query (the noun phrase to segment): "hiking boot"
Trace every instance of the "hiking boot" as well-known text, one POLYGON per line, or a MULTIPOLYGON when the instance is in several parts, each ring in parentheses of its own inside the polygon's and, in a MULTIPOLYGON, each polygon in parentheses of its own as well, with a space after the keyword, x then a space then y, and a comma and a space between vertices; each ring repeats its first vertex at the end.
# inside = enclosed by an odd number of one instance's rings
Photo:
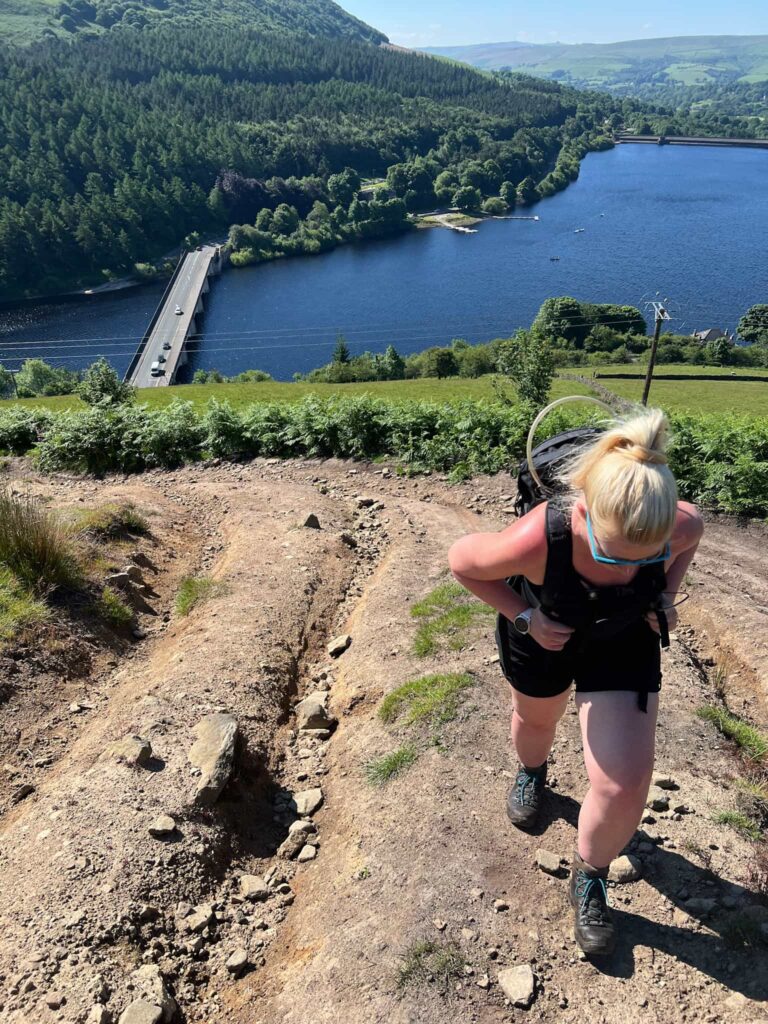
POLYGON ((607 955, 613 951, 615 944, 615 930, 607 900, 606 880, 609 868, 596 869, 582 860, 579 854, 575 852, 570 876, 569 895, 571 904, 575 909, 574 935, 578 944, 585 953, 593 955, 607 955))
POLYGON ((510 820, 519 828, 530 829, 536 825, 539 814, 546 782, 547 766, 546 762, 541 766, 533 770, 520 765, 514 784, 508 793, 507 802, 507 814, 510 820))

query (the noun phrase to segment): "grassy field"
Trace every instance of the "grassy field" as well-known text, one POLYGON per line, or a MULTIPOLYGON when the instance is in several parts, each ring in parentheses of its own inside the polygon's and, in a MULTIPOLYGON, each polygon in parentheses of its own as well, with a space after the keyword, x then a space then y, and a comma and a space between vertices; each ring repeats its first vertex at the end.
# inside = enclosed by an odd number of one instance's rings
MULTIPOLYGON (((494 394, 491 375, 479 378, 433 378, 353 384, 316 384, 285 382, 269 382, 245 384, 187 385, 140 390, 138 400, 150 406, 163 406, 174 400, 188 400, 202 408, 211 397, 229 401, 234 407, 264 401, 296 402, 310 394, 319 396, 368 394, 395 402, 420 400, 440 402, 466 398, 493 400, 494 394)), ((684 409, 701 412, 740 412, 758 415, 768 415, 768 371, 736 370, 733 381, 654 381, 651 392, 651 402, 671 411, 684 409), (751 373, 765 375, 766 382, 738 382, 738 376, 751 373)), ((637 401, 641 398, 643 381, 638 380, 604 380, 598 381, 622 397, 637 401)), ((45 407, 57 410, 82 407, 80 400, 72 395, 59 397, 20 400, 19 404, 45 407)), ((590 394, 586 385, 564 379, 556 379, 552 391, 552 399, 574 394, 590 394)), ((724 372, 718 368, 676 366, 661 366, 660 372, 707 375, 724 372)), ((590 378, 595 368, 599 372, 621 372, 623 367, 586 367, 563 371, 590 378)), ((0 407, 16 404, 15 400, 0 401, 0 407)), ((642 368, 636 366, 631 372, 642 373, 642 368)))

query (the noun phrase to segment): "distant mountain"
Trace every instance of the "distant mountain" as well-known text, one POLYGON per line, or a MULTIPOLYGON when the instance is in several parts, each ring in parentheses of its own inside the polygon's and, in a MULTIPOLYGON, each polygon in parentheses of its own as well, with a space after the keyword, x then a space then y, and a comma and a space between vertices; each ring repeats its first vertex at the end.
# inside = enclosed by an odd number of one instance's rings
POLYGON ((428 48, 424 52, 449 57, 485 69, 519 69, 531 74, 566 82, 571 85, 647 95, 653 87, 688 86, 736 82, 747 83, 768 80, 768 35, 756 36, 712 36, 647 39, 604 44, 531 44, 516 42, 428 48))
POLYGON ((67 36, 83 34, 100 34, 113 27, 123 25, 135 28, 169 21, 187 25, 221 23, 231 26, 333 37, 347 37, 379 44, 389 42, 385 35, 349 14, 331 0, 201 0, 63 0, 57 3, 52 0, 0 0, 0 40, 16 43, 27 43, 46 35, 67 36))

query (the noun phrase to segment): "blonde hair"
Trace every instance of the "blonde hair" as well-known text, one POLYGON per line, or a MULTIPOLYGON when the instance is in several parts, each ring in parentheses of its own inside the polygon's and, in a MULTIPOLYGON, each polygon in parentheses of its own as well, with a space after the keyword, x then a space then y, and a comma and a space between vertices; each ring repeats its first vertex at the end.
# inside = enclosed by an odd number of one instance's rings
POLYGON ((677 512, 677 486, 665 453, 668 431, 668 421, 661 410, 651 409, 619 421, 573 459, 563 474, 563 481, 572 490, 582 493, 596 532, 605 536, 620 536, 630 543, 648 545, 665 542, 671 536, 677 512))

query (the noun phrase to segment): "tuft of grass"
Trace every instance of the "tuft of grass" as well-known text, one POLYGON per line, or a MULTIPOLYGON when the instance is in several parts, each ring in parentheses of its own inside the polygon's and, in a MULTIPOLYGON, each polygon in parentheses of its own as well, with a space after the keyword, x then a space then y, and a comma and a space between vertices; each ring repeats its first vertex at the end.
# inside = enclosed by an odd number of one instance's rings
POLYGON ((96 609, 99 615, 111 625, 117 628, 129 625, 133 620, 133 612, 130 608, 113 589, 106 587, 96 602, 96 609))
POLYGON ((398 973, 397 988, 401 991, 413 985, 428 983, 436 983, 445 989, 451 979, 462 975, 465 961, 457 947, 452 944, 442 944, 432 940, 427 939, 414 942, 404 953, 398 973))
POLYGON ((221 591, 221 584, 209 577, 187 577, 181 583, 175 604, 177 615, 186 616, 198 605, 221 591))
POLYGON ((390 723, 405 713, 405 724, 412 725, 426 721, 433 725, 440 724, 453 720, 457 714, 461 693, 473 684, 473 678, 467 673, 439 673, 421 677, 404 683, 386 696, 379 707, 378 715, 383 722, 390 723))
POLYGON ((0 567, 0 642, 11 640, 25 627, 45 621, 50 617, 50 611, 44 603, 26 591, 10 571, 6 568, 0 567))
POLYGON ((733 949, 748 950, 762 948, 766 942, 766 938, 763 934, 759 923, 747 914, 736 913, 729 915, 726 919, 721 921, 718 929, 726 945, 733 949))
POLYGON ((76 586, 82 581, 82 571, 69 533, 62 523, 36 499, 30 495, 16 495, 6 489, 0 491, 0 565, 6 566, 20 582, 40 596, 57 588, 76 586))
POLYGON ((412 745, 405 745, 388 754, 371 760, 365 765, 365 773, 367 781, 372 785, 383 786, 393 778, 407 770, 418 759, 418 750, 412 745))
POLYGON ((704 720, 713 723, 721 733, 736 743, 743 755, 749 760, 755 762, 762 762, 768 753, 768 738, 746 722, 722 708, 712 705, 705 705, 697 710, 696 715, 704 720))
POLYGON ((746 838, 755 841, 761 840, 762 832, 759 823, 742 812, 738 811, 724 811, 717 814, 712 818, 715 823, 729 826, 746 838))
POLYGON ((127 534, 142 536, 149 533, 149 524, 132 503, 110 503, 95 508, 85 509, 79 512, 76 518, 76 528, 79 532, 99 540, 107 540, 116 539, 127 534))
POLYGON ((414 641, 414 652, 419 658, 435 654, 445 641, 450 650, 462 650, 467 644, 466 632, 478 618, 496 615, 494 609, 476 600, 460 584, 448 582, 440 585, 424 598, 413 605, 411 609, 412 616, 424 620, 418 629, 414 641))

